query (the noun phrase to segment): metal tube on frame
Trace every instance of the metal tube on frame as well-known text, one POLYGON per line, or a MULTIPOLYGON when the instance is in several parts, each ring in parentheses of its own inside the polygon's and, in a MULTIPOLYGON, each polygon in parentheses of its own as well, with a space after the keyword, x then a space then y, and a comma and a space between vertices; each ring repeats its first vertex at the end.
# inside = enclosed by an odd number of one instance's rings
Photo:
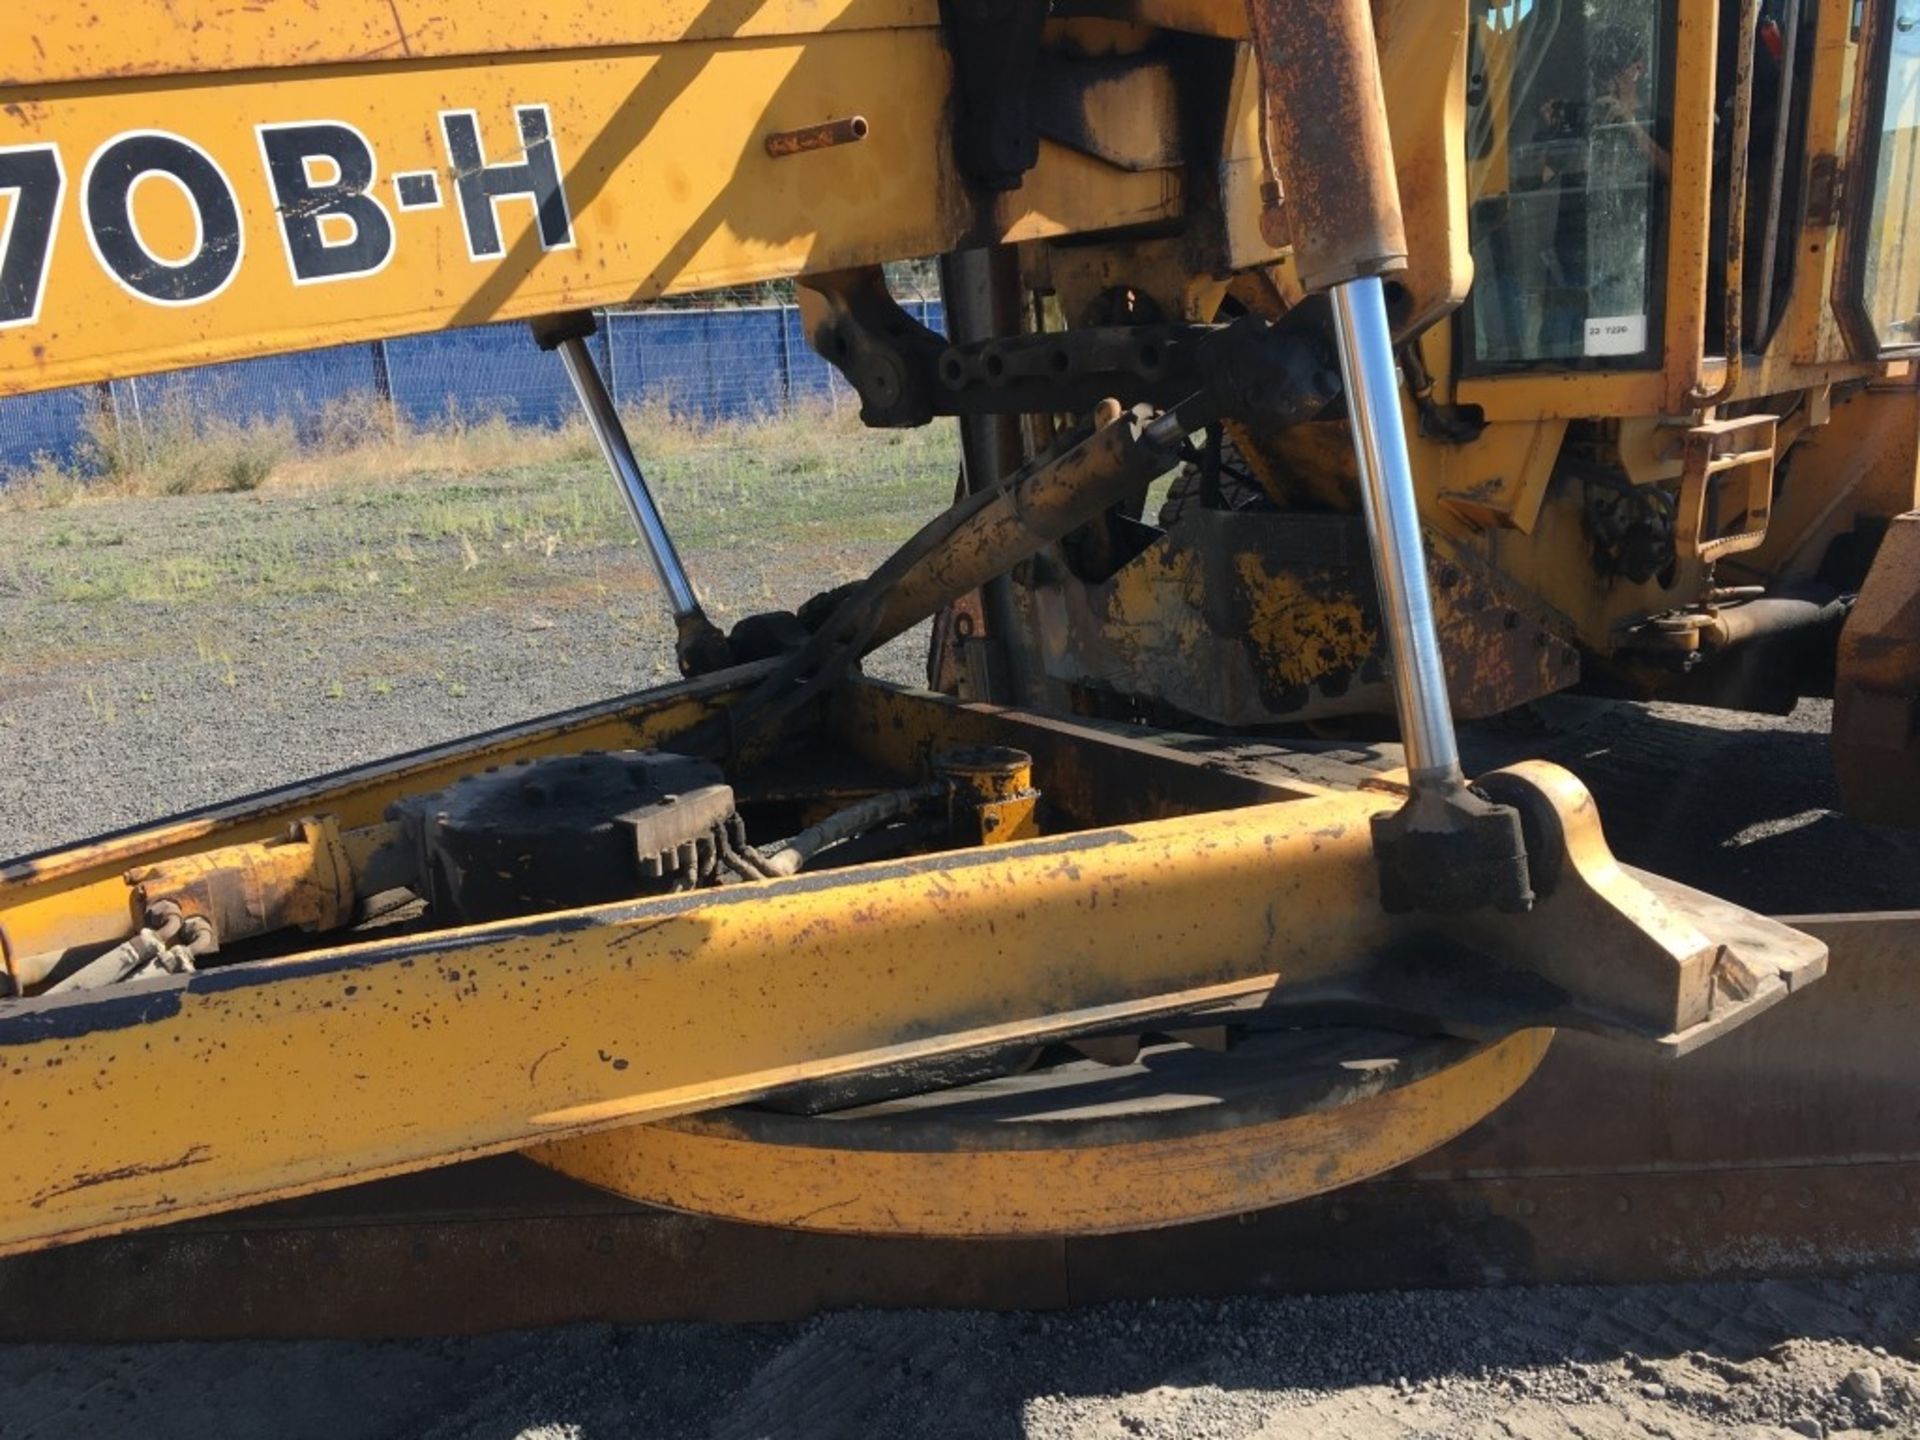
POLYGON ((613 473, 677 621, 703 615, 702 608, 634 454, 611 397, 582 337, 572 335, 557 342, 557 349, 608 467, 613 473))
POLYGON ((1368 275, 1331 288, 1338 351, 1349 407, 1371 553, 1394 673, 1393 689, 1410 778, 1417 784, 1425 781, 1458 782, 1462 773, 1424 559, 1424 549, 1382 282, 1368 275))

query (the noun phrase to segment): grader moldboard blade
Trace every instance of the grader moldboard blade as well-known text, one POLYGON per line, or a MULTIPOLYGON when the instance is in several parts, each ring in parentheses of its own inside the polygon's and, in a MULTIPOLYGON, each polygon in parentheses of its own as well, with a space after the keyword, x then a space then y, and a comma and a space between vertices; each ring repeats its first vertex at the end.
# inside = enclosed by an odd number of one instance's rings
POLYGON ((1562 1032, 1529 1083, 1485 1122, 1410 1164, 1325 1195, 1209 1222, 1128 1234, 998 1240, 885 1238, 777 1229, 634 1204, 515 1156, 478 1160, 334 1192, 0 1260, 0 1337, 11 1341, 431 1336, 592 1320, 765 1322, 848 1306, 1038 1309, 1150 1297, 1341 1292, 1405 1287, 1784 1278, 1910 1267, 1919 1261, 1920 1119, 1913 1106, 1918 914, 1803 916, 1795 925, 1830 946, 1830 972, 1806 993, 1676 1066, 1664 1055, 1562 1032))

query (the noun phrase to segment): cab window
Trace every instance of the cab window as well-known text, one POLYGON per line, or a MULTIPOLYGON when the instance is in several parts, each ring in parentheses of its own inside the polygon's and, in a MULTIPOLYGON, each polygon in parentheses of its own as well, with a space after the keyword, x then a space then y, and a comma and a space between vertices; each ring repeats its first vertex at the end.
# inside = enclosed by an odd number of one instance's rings
POLYGON ((1646 368, 1658 366, 1671 122, 1669 65, 1670 16, 1657 0, 1483 0, 1475 6, 1468 97, 1469 224, 1476 279, 1462 316, 1463 370, 1469 374, 1545 368, 1646 368))
POLYGON ((1907 351, 1920 346, 1920 0, 1891 0, 1876 38, 1878 124, 1870 127, 1863 167, 1873 183, 1863 232, 1855 237, 1860 303, 1879 352, 1907 351))

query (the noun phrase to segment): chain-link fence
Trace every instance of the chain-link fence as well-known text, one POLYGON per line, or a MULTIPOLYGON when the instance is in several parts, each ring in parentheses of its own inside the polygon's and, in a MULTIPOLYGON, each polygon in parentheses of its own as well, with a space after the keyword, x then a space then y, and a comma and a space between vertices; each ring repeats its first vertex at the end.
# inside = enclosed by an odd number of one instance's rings
MULTIPOLYGON (((498 417, 517 425, 556 426, 575 413, 576 403, 558 357, 538 350, 524 324, 506 323, 262 358, 0 399, 0 478, 40 462, 83 468, 104 422, 120 446, 139 447, 151 415, 211 414, 236 424, 286 422, 303 445, 325 443, 330 419, 350 407, 384 409, 397 421, 417 428, 498 417)), ((591 346, 617 402, 624 406, 662 407, 695 423, 777 416, 809 406, 858 405, 846 381, 808 346, 798 309, 790 303, 715 304, 706 303, 601 313, 591 346)), ((938 299, 902 292, 903 308, 937 332, 945 325, 938 299)))

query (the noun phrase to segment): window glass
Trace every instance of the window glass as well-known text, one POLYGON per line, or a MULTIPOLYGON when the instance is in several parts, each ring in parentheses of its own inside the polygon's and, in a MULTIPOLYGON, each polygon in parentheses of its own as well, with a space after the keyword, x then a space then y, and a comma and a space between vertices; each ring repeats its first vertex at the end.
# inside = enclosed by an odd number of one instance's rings
POLYGON ((1891 0, 1885 41, 1881 120, 1875 143, 1874 187, 1861 273, 1862 299, 1881 348, 1920 346, 1920 192, 1920 0, 1891 0))
POLYGON ((1657 365, 1670 116, 1664 65, 1668 20, 1656 0, 1484 0, 1476 8, 1469 92, 1468 140, 1471 238, 1477 277, 1465 313, 1465 369, 1480 373, 1518 367, 1643 367, 1657 365))

